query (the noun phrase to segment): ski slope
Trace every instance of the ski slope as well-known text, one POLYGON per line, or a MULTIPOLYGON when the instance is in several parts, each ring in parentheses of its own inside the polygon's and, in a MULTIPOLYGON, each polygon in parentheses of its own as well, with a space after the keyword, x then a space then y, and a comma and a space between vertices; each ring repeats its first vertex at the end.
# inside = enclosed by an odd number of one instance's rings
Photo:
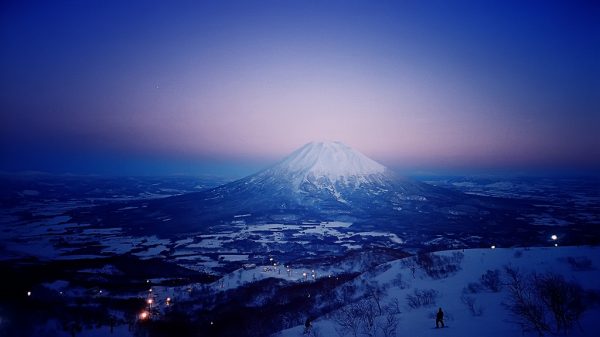
MULTIPOLYGON (((424 271, 417 268, 413 277, 412 269, 402 259, 388 263, 389 269, 379 268, 383 271, 374 276, 361 276, 366 281, 375 282, 387 289, 381 303, 389 303, 395 298, 399 299, 401 313, 397 315, 399 323, 396 332, 396 336, 408 336, 419 337, 438 336, 453 337, 476 336, 498 337, 523 335, 519 325, 514 322, 514 318, 502 304, 507 301, 507 290, 503 289, 496 293, 484 290, 470 295, 483 310, 481 316, 474 316, 461 299, 465 287, 471 282, 477 282, 487 270, 500 269, 504 275, 504 266, 509 265, 523 272, 556 273, 564 276, 566 280, 578 282, 584 289, 600 291, 600 247, 547 247, 545 248, 508 248, 464 250, 464 257, 460 263, 461 270, 444 278, 435 279, 428 276, 424 271), (414 289, 433 289, 439 292, 435 305, 411 309, 407 304, 406 296, 413 293, 414 289), (592 259, 592 267, 588 270, 575 270, 567 261, 568 257, 592 259), (445 322, 449 328, 436 329, 434 315, 440 306, 445 312, 445 322), (400 273, 403 285, 399 286, 393 281, 400 273)), ((600 309, 597 304, 584 313, 580 321, 582 330, 574 329, 569 336, 596 336, 597 324, 600 309)), ((330 317, 318 317, 313 323, 314 335, 323 336, 341 336, 336 330, 340 326, 330 317)), ((274 336, 287 337, 303 335, 304 325, 282 331, 274 336)), ((435 253, 449 257, 461 250, 435 253)))

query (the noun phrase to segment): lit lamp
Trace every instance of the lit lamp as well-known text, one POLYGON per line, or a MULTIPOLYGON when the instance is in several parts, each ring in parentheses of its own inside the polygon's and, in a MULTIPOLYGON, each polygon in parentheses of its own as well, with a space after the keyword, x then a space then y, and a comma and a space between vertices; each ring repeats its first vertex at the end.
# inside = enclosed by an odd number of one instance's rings
MULTIPOLYGON (((557 241, 558 237, 556 234, 552 234, 554 235, 551 235, 551 238, 553 241, 557 241)), ((556 247, 559 245, 555 242, 554 245, 556 247)))

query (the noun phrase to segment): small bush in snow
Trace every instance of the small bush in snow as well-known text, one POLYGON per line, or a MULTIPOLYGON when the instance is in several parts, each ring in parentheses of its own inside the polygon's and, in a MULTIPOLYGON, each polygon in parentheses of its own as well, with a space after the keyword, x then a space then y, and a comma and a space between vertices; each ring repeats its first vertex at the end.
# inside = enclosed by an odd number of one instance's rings
POLYGON ((460 264, 464 258, 464 253, 459 251, 454 251, 451 256, 452 260, 453 263, 460 264))
POLYGON ((573 271, 585 271, 592 270, 592 260, 587 257, 568 257, 567 260, 573 271))
POLYGON ((500 276, 500 270, 494 269, 496 270, 487 270, 486 273, 481 276, 481 285, 485 288, 493 292, 499 292, 502 286, 502 284, 500 276))
POLYGON ((416 257, 412 257, 410 258, 406 258, 401 260, 401 264, 403 268, 407 268, 410 269, 411 273, 413 278, 416 278, 416 272, 417 268, 416 257))
POLYGON ((519 249, 520 250, 515 250, 514 255, 512 255, 516 258, 521 258, 523 255, 523 251, 519 249))
POLYGON ((429 276, 435 279, 445 278, 460 270, 460 264, 465 255, 460 252, 453 252, 451 256, 440 255, 432 253, 422 253, 417 255, 416 260, 416 264, 429 276))
POLYGON ((470 282, 463 290, 463 292, 468 293, 472 293, 472 294, 481 292, 483 290, 483 286, 478 282, 470 282))
POLYGON ((435 305, 437 297, 439 293, 433 289, 423 290, 415 289, 413 293, 406 296, 408 306, 413 309, 416 309, 423 306, 428 306, 435 305))
POLYGON ((470 312, 473 316, 481 316, 483 313, 483 308, 479 305, 476 302, 476 301, 475 297, 466 295, 467 294, 463 294, 461 297, 461 301, 465 304, 470 312))
POLYGON ((401 289, 404 289, 408 287, 408 285, 407 283, 403 281, 401 272, 400 274, 399 272, 394 278, 392 281, 392 285, 401 289))

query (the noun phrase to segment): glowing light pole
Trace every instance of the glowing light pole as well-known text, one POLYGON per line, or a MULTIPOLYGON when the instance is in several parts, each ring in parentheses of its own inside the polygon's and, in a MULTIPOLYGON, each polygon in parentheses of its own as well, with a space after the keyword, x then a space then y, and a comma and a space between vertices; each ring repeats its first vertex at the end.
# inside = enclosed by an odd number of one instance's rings
POLYGON ((554 235, 551 235, 551 240, 555 242, 554 245, 556 247, 558 247, 558 243, 556 241, 558 240, 558 236, 556 234, 552 234, 554 235))

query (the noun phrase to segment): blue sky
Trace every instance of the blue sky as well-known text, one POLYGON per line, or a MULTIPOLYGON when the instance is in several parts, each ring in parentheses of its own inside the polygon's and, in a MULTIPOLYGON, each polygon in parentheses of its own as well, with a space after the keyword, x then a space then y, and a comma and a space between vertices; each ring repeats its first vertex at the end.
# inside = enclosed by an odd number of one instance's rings
POLYGON ((17 2, 4 2, 0 14, 0 140, 1 170, 36 170, 60 172, 135 174, 250 172, 270 164, 311 140, 339 140, 391 167, 402 169, 594 169, 600 167, 600 41, 599 4, 581 1, 388 1, 228 1, 202 2, 130 1, 17 2))

